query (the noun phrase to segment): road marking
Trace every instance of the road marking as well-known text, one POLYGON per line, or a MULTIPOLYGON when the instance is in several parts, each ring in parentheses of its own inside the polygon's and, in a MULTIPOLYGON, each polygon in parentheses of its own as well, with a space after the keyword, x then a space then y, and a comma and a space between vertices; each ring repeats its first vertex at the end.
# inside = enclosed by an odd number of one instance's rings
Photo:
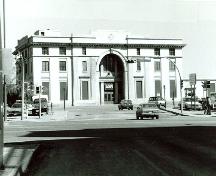
POLYGON ((161 169, 158 167, 144 155, 140 152, 136 150, 133 151, 140 157, 146 161, 149 165, 162 174, 162 176, 171 176, 169 175, 161 169))

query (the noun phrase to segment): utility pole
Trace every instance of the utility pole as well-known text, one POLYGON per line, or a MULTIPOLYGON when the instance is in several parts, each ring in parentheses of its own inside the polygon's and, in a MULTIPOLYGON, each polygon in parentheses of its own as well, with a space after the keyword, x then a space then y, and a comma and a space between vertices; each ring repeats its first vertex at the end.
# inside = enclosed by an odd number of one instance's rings
POLYGON ((4 122, 7 118, 7 89, 6 85, 7 87, 6 82, 6 75, 4 75, 4 91, 3 89, 4 95, 4 122))
POLYGON ((65 101, 66 97, 65 92, 66 94, 65 88, 63 88, 64 98, 64 112, 65 110, 65 101))
POLYGON ((41 118, 41 86, 39 86, 39 118, 41 118))
POLYGON ((2 61, 2 42, 1 25, 1 15, 0 17, 0 169, 3 169, 4 168, 3 157, 4 140, 4 124, 2 110, 3 112, 3 93, 2 95, 3 90, 2 79, 3 74, 2 61))
MULTIPOLYGON (((3 169, 4 168, 3 157, 4 140, 4 128, 3 113, 2 114, 3 108, 3 89, 2 80, 3 82, 2 77, 2 68, 0 71, 0 169, 3 169)), ((2 61, 2 55, 0 54, 1 55, 0 62, 2 61)), ((1 62, 0 64, 2 64, 1 62)))
POLYGON ((25 73, 24 66, 24 59, 22 55, 21 56, 20 60, 22 64, 22 110, 21 121, 24 117, 24 103, 25 99, 24 94, 24 73, 25 75, 24 71, 25 73))
POLYGON ((72 33, 70 38, 71 42, 71 87, 72 91, 71 89, 72 97, 71 95, 72 99, 71 105, 74 106, 74 65, 73 50, 73 35, 72 33))

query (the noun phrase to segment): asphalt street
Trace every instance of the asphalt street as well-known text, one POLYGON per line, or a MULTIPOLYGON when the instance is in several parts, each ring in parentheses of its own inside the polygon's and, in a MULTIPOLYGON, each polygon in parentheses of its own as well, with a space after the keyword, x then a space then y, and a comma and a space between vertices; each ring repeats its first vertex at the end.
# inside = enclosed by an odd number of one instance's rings
POLYGON ((100 176, 122 175, 135 176, 143 175, 150 176, 179 176, 212 176, 216 175, 216 169, 215 165, 216 159, 216 127, 216 117, 207 118, 202 117, 178 116, 165 112, 160 112, 160 119, 156 120, 147 119, 143 120, 135 120, 135 111, 119 111, 110 108, 97 110, 90 108, 84 109, 79 109, 68 111, 65 120, 41 121, 40 120, 34 121, 8 121, 5 127, 5 139, 6 145, 15 145, 36 143, 40 145, 33 157, 26 175, 37 176, 42 175, 47 176, 51 175, 62 176, 66 175, 83 176, 89 175, 100 176))

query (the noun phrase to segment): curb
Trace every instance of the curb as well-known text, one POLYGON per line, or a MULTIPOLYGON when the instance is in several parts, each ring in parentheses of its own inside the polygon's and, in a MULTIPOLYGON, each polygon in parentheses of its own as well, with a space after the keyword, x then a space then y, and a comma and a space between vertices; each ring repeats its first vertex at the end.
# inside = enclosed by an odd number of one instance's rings
POLYGON ((31 162, 33 156, 39 145, 16 145, 10 144, 10 146, 4 148, 6 154, 4 156, 4 161, 6 161, 6 163, 4 165, 4 169, 2 170, 0 170, 0 176, 22 176, 26 171, 30 162, 31 162))
POLYGON ((176 115, 185 116, 190 116, 182 113, 179 113, 174 111, 163 108, 158 108, 164 111, 166 111, 172 113, 176 115))

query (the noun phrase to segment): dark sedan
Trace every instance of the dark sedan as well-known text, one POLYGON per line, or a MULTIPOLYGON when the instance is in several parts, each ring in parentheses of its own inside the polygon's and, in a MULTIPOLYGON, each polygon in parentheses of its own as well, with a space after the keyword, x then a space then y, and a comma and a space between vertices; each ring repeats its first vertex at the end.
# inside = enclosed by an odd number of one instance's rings
POLYGON ((131 100, 121 100, 120 104, 118 105, 118 109, 121 110, 125 109, 132 110, 133 110, 133 105, 131 100))

